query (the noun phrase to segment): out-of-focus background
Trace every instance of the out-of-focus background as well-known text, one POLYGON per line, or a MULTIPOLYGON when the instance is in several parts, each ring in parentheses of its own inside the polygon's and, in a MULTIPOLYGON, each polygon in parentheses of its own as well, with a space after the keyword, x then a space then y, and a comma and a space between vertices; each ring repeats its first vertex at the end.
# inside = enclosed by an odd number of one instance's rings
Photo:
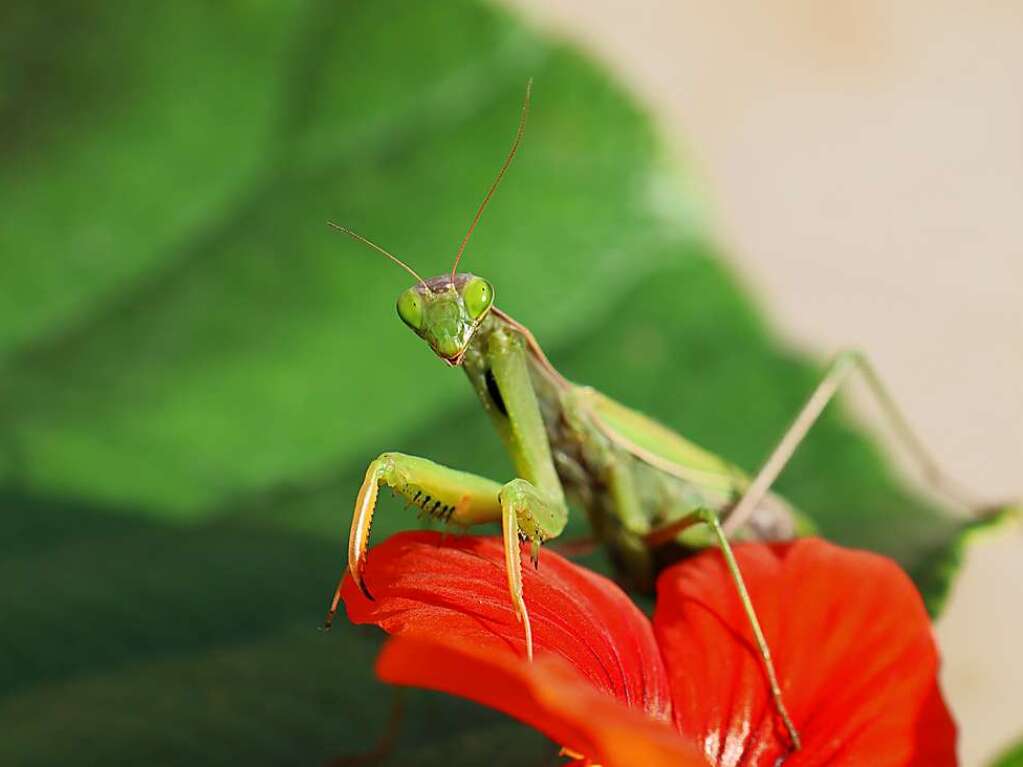
MULTIPOLYGON (((822 356, 851 345, 868 351, 942 465, 991 499, 1019 497, 1023 484, 1023 10, 1014 3, 884 2, 788 0, 769 4, 739 1, 676 0, 511 0, 538 22, 601 56, 653 111, 675 149, 696 162, 703 174, 715 233, 778 330, 822 356)), ((937 635, 945 655, 943 678, 953 709, 964 726, 961 749, 965 765, 981 764, 1019 730, 1023 715, 1023 540, 1018 536, 980 542, 972 552, 937 635)), ((863 397, 859 412, 871 419, 871 404, 863 397)))
MULTIPOLYGON (((530 326, 565 373, 653 414, 752 471, 819 378, 826 356, 850 344, 866 349, 943 465, 987 500, 1020 496, 1023 448, 1020 206, 1023 187, 1020 12, 1008 5, 678 3, 512 2, 182 2, 164 6, 71 0, 42 4, 24 0, 0 10, 0 633, 0 764, 321 764, 369 749, 386 721, 391 695, 371 674, 380 633, 341 624, 329 635, 316 632, 339 571, 352 501, 366 463, 383 450, 402 450, 501 479, 511 468, 461 376, 438 363, 393 315, 405 274, 324 226, 337 217, 431 274, 442 273, 511 140, 526 78, 536 78, 526 143, 467 250, 465 267, 494 281, 500 304, 530 326)), ((833 540, 890 554, 909 571, 938 621, 946 694, 959 722, 964 765, 983 765, 1021 735, 1021 531, 1010 525, 978 531, 927 494, 858 392, 826 413, 778 485, 833 540)), ((441 695, 411 693, 392 764, 545 764, 557 747, 498 714, 441 695)), ((382 501, 375 537, 417 524, 394 501, 382 501)))

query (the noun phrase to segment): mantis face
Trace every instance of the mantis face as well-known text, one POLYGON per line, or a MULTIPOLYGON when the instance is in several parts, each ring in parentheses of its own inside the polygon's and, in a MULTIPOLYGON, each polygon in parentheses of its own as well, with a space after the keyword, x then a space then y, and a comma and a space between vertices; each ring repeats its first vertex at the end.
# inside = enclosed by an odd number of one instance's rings
POLYGON ((493 305, 494 287, 483 278, 467 273, 458 273, 453 276, 446 274, 423 281, 404 291, 398 298, 397 309, 400 318, 419 336, 427 342, 435 354, 451 366, 459 365, 475 332, 493 305))

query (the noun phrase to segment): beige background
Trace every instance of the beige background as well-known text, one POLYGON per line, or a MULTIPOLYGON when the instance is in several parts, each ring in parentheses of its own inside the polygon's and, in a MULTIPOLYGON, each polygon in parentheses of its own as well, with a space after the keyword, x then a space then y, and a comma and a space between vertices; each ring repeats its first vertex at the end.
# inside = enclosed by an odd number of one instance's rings
MULTIPOLYGON (((993 500, 1023 495, 1023 6, 1011 0, 975 3, 913 0, 776 0, 770 3, 708 0, 508 0, 541 25, 551 27, 605 59, 660 119, 666 136, 706 177, 716 232, 783 335, 821 356, 850 345, 867 350, 935 453, 964 482, 993 500)), ((1017 528, 976 544, 937 631, 944 658, 943 684, 961 728, 960 754, 966 767, 984 764, 1012 739, 1023 738, 1023 533, 1017 528)), ((864 418, 874 418, 868 402, 860 401, 864 418)))

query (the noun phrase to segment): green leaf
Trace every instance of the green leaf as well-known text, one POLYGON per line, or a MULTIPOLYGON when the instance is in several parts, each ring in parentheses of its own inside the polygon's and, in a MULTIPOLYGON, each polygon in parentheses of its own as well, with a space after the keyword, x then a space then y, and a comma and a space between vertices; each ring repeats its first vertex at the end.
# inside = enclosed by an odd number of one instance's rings
MULTIPOLYGON (((650 122, 607 76, 582 57, 480 2, 352 3, 246 0, 152 4, 8 2, 0 26, 0 208, 6 213, 0 239, 0 607, 1 763, 316 764, 369 750, 386 719, 391 694, 371 674, 379 636, 342 624, 330 635, 316 632, 344 559, 339 545, 366 462, 384 449, 400 449, 496 477, 509 477, 511 466, 460 375, 443 367, 402 325, 391 308, 408 277, 372 252, 327 230, 328 217, 354 227, 429 274, 444 272, 513 135, 526 79, 536 78, 526 142, 466 253, 465 266, 495 283, 499 304, 531 327, 565 373, 646 411, 753 470, 821 375, 819 368, 778 346, 695 220, 684 171, 667 172, 650 122)), ((978 526, 939 512, 901 489, 876 449, 837 407, 831 409, 781 479, 781 489, 838 541, 888 552, 910 569, 934 610, 948 587, 964 534, 978 526)), ((413 693, 392 764, 539 764, 552 759, 557 746, 493 712, 442 696, 413 693)), ((385 499, 373 534, 381 537, 415 522, 385 499)), ((575 514, 568 535, 585 529, 575 514)))
MULTIPOLYGON (((78 132, 55 131, 23 159, 17 141, 5 145, 0 201, 18 225, 4 230, 3 250, 23 256, 5 261, 1 280, 16 298, 0 314, 6 362, 0 370, 8 481, 112 504, 133 504, 168 516, 202 516, 239 493, 353 460, 456 399, 452 377, 419 375, 428 355, 393 317, 392 303, 409 278, 383 259, 327 228, 326 219, 338 217, 431 274, 449 269, 456 245, 511 142, 527 77, 537 81, 527 143, 464 261, 500 286, 500 300, 546 306, 537 330, 557 340, 587 317, 587 293, 605 290, 619 273, 651 260, 655 245, 678 235, 648 205, 659 176, 650 128, 623 96, 587 63, 475 3, 407 4, 380 2, 339 11, 332 3, 260 4, 244 13, 223 4, 185 3, 168 11, 174 23, 129 4, 89 21, 89 36, 111 40, 92 57, 115 57, 97 72, 58 68, 49 92, 17 91, 28 104, 9 109, 56 112, 86 81, 106 95, 78 132), (53 214, 71 210, 54 228, 53 214), (417 378, 417 397, 406 396, 417 378)), ((73 34, 55 10, 27 32, 73 34)), ((29 6, 26 18, 45 13, 29 6)))
POLYGON ((991 767, 1023 767, 1023 741, 1020 742, 1006 751, 993 762, 991 767))

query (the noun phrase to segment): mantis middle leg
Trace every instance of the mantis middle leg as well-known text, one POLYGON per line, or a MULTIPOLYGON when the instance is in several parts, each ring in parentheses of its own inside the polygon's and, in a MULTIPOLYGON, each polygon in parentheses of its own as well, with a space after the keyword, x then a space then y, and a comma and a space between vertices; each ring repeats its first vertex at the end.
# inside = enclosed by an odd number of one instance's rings
POLYGON ((781 689, 768 644, 758 618, 740 569, 724 529, 714 511, 706 508, 700 508, 685 516, 674 525, 680 531, 688 527, 701 523, 709 526, 714 534, 739 597, 745 614, 753 632, 758 651, 768 682, 772 700, 789 736, 794 751, 801 750, 801 740, 798 732, 784 703, 781 689))

